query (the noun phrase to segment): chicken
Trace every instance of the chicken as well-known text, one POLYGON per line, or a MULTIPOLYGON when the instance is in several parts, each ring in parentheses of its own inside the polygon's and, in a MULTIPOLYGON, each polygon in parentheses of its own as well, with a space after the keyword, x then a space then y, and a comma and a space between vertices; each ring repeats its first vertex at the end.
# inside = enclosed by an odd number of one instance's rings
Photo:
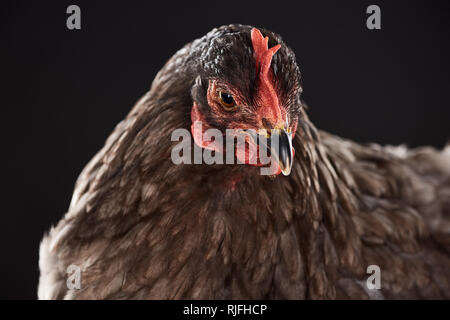
POLYGON ((229 25, 214 29, 205 36, 186 45, 173 56, 156 76, 150 89, 112 133, 103 147, 84 169, 77 181, 69 209, 62 220, 45 235, 40 248, 40 275, 38 295, 42 299, 349 299, 450 298, 450 145, 441 151, 428 147, 409 150, 405 147, 383 147, 376 144, 362 145, 316 129, 307 117, 305 104, 301 100, 301 75, 293 52, 276 33, 241 25, 229 25), (192 145, 219 153, 224 150, 201 141, 201 134, 207 129, 266 129, 269 135, 278 133, 281 139, 275 169, 270 175, 262 175, 260 159, 251 165, 243 150, 232 155, 243 160, 244 164, 174 164, 171 159, 172 151, 177 142, 171 139, 172 132, 180 127, 192 132, 192 145), (380 267, 380 290, 367 287, 368 266, 380 267), (78 266, 80 271, 80 288, 68 288, 68 265, 78 266), (194 123, 200 121, 203 130, 195 132, 194 123))

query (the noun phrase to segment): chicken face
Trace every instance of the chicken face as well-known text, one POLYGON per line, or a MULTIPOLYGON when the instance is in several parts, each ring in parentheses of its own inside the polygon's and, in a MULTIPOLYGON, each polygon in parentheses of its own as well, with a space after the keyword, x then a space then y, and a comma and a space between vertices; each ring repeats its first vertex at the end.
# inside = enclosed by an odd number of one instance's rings
POLYGON ((292 138, 296 130, 301 106, 300 99, 300 75, 293 52, 284 45, 279 37, 269 32, 264 36, 258 29, 241 27, 240 32, 236 32, 231 25, 228 32, 216 32, 203 48, 205 52, 200 55, 200 73, 192 90, 193 102, 191 113, 191 129, 196 145, 224 153, 223 146, 213 143, 205 143, 203 138, 205 131, 211 128, 218 129, 225 134, 231 130, 236 134, 245 136, 245 144, 235 146, 235 156, 242 163, 258 166, 268 165, 260 160, 260 149, 263 147, 269 151, 271 162, 271 174, 290 174, 294 152, 292 145, 292 138), (202 126, 195 126, 200 122, 202 126))

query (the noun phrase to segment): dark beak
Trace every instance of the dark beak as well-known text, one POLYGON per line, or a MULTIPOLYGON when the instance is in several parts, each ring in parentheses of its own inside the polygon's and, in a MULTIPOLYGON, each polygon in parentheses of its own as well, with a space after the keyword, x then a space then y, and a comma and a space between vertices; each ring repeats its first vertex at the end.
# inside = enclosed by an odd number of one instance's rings
POLYGON ((274 160, 278 162, 282 172, 285 176, 289 175, 291 171, 293 159, 292 144, 292 134, 287 132, 284 128, 279 130, 272 130, 271 140, 278 137, 278 149, 276 146, 271 148, 271 154, 274 160))
POLYGON ((278 163, 282 173, 286 176, 290 174, 292 166, 293 158, 292 138, 292 134, 287 132, 285 129, 272 129, 270 132, 270 137, 265 137, 265 131, 259 134, 258 142, 260 146, 265 148, 270 151, 272 161, 276 161, 278 163))

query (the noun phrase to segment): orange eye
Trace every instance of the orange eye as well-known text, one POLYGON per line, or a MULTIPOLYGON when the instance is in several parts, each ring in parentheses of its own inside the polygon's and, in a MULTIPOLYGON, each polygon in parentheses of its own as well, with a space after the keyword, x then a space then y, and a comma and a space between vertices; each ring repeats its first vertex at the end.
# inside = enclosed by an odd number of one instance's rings
POLYGON ((218 96, 221 103, 223 107, 226 111, 232 111, 235 109, 236 105, 236 103, 232 95, 228 93, 221 91, 219 91, 218 96))

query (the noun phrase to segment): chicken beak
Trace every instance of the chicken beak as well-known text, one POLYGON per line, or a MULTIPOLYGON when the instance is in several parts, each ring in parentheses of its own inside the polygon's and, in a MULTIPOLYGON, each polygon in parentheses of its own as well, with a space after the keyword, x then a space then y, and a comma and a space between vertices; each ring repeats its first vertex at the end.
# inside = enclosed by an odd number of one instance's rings
POLYGON ((278 147, 276 144, 271 147, 271 153, 273 160, 278 161, 279 166, 283 175, 288 176, 291 172, 293 156, 292 139, 292 134, 287 132, 285 129, 280 129, 278 130, 272 130, 274 131, 271 136, 271 140, 278 138, 278 147))
POLYGON ((265 148, 270 151, 271 159, 277 163, 283 175, 288 176, 291 171, 293 159, 292 133, 288 132, 284 129, 272 129, 269 136, 264 129, 259 135, 258 141, 260 146, 265 148))

